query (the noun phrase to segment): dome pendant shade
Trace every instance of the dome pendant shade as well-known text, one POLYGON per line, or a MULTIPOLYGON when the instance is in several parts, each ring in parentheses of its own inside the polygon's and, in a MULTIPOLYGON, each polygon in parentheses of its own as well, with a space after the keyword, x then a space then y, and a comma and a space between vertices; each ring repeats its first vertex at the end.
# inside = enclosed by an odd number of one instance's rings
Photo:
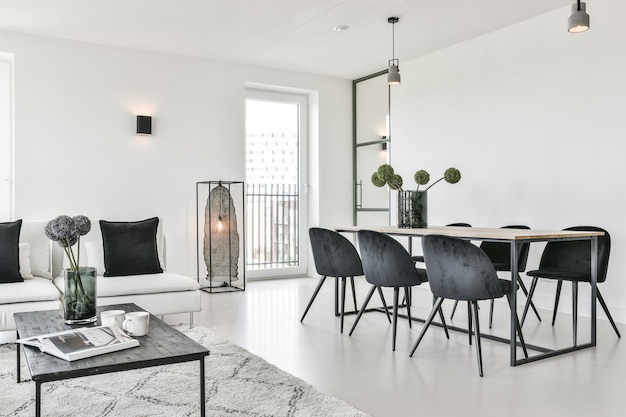
POLYGON ((397 64, 397 60, 391 60, 390 62, 388 76, 388 85, 397 85, 401 83, 401 77, 399 73, 399 67, 397 64))
POLYGON ((586 3, 578 1, 577 3, 572 5, 572 13, 568 20, 568 32, 573 33, 578 33, 583 32, 589 29, 590 25, 590 18, 586 11, 586 3))

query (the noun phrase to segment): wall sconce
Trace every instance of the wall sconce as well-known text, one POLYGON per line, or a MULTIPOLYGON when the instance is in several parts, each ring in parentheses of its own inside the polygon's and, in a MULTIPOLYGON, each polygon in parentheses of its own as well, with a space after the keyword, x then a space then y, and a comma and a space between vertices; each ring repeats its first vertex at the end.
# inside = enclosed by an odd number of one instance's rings
POLYGON ((137 124, 136 133, 142 135, 151 135, 152 131, 152 117, 150 116, 144 116, 138 115, 137 118, 137 124))
POLYGON ((572 5, 572 13, 568 19, 568 32, 573 33, 578 33, 583 32, 589 29, 590 25, 590 18, 586 11, 586 3, 579 0, 576 3, 572 5))

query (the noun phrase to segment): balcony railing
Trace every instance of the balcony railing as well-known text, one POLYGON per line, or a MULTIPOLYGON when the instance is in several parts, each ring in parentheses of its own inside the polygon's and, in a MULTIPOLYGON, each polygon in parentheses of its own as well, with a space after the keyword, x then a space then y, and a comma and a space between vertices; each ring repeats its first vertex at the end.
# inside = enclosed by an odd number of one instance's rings
POLYGON ((247 209, 246 214, 246 267, 250 270, 255 270, 299 266, 299 197, 297 184, 255 184, 247 183, 246 188, 247 209))

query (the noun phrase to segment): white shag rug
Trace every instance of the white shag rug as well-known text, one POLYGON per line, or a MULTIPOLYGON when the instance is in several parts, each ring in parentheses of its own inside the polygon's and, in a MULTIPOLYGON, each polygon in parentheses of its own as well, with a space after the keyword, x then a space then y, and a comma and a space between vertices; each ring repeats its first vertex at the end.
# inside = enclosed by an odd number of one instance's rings
MULTIPOLYGON (((210 350, 210 355, 205 359, 206 374, 206 416, 249 417, 306 417, 310 416, 329 417, 369 416, 341 400, 323 393, 302 380, 278 368, 257 356, 202 327, 187 329, 181 326, 181 331, 210 350)), ((48 417, 168 417, 199 416, 199 376, 198 361, 188 363, 161 366, 47 383, 42 384, 42 415, 48 417)), ((14 344, 0 345, 0 416, 23 417, 35 416, 35 385, 30 379, 30 374, 23 359, 21 373, 23 382, 16 384, 16 353, 14 344)))

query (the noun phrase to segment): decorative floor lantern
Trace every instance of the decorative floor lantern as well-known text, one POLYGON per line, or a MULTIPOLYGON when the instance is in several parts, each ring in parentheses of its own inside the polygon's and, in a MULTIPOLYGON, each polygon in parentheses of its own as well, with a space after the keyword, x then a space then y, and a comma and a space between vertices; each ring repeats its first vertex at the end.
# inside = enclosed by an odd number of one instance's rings
POLYGON ((204 291, 212 293, 217 292, 245 291, 245 234, 244 183, 237 181, 221 181, 202 181, 196 183, 197 227, 197 267, 198 281, 204 291))

